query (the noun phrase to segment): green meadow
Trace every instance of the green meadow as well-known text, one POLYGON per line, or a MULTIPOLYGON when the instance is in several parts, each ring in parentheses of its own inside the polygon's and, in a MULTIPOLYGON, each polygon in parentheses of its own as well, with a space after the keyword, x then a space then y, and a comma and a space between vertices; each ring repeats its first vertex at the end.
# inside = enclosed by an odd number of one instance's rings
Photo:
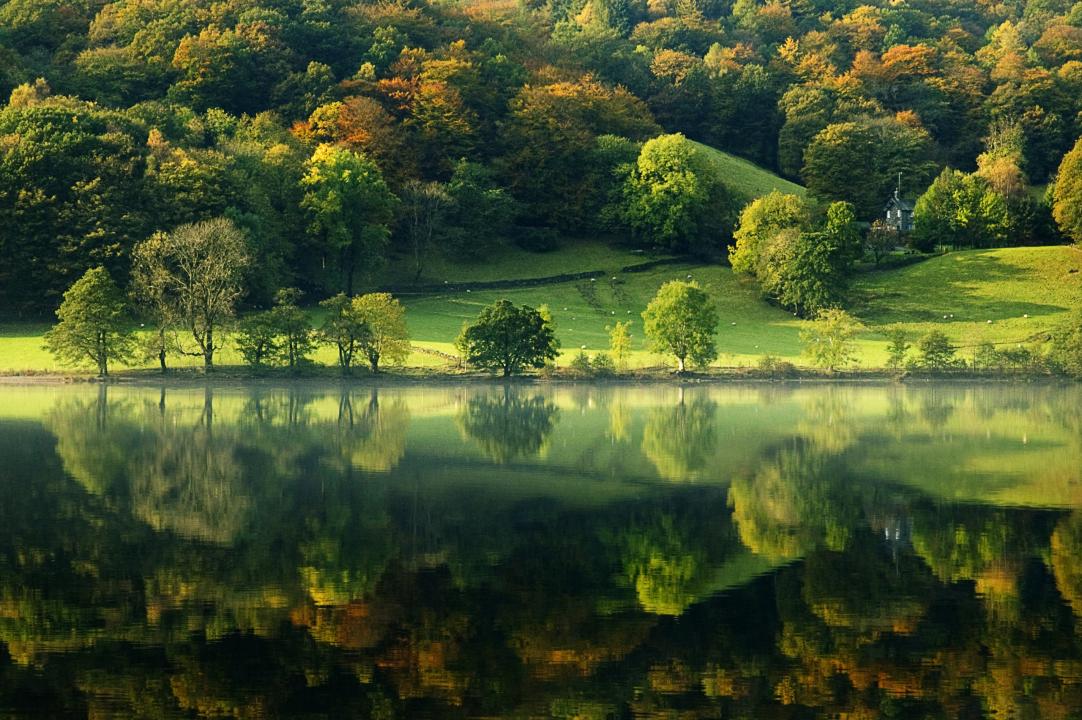
MULTIPOLYGON (((587 270, 605 270, 600 278, 509 289, 452 291, 401 296, 406 306, 411 336, 417 349, 408 362, 409 366, 440 367, 450 363, 441 353, 454 354, 453 341, 463 324, 474 319, 482 307, 501 298, 551 310, 565 362, 582 349, 592 352, 608 349, 608 330, 617 321, 631 321, 634 347, 632 367, 658 366, 666 359, 649 351, 641 334, 641 312, 663 282, 675 279, 695 279, 715 297, 720 323, 717 339, 720 367, 754 366, 764 354, 801 364, 800 320, 763 300, 754 284, 719 265, 683 264, 662 265, 643 272, 620 272, 620 268, 651 258, 595 244, 581 255, 577 247, 541 254, 507 250, 487 265, 442 266, 449 282, 477 282, 507 276, 516 267, 519 280, 587 270)), ((913 339, 935 328, 943 331, 962 348, 963 357, 980 343, 1017 344, 1038 342, 1075 307, 1082 306, 1082 251, 1069 246, 962 251, 932 258, 901 268, 865 272, 857 276, 851 295, 851 309, 868 327, 860 339, 860 364, 865 367, 880 367, 886 359, 886 333, 895 326, 907 330, 913 339)), ((8 373, 61 370, 41 345, 45 324, 0 324, 0 370, 8 373)), ((239 364, 239 358, 229 342, 218 359, 220 365, 239 364)), ((333 364, 334 353, 324 347, 313 357, 318 363, 333 364)), ((197 366, 198 358, 180 356, 172 361, 175 366, 197 366)))

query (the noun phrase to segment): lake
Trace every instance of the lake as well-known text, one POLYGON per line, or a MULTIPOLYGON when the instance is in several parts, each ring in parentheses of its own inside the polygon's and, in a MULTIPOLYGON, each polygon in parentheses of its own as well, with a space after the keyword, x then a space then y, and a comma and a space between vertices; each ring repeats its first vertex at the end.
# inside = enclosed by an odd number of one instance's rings
POLYGON ((1050 386, 839 386, 490 386, 153 388, 81 386, 0 387, 0 717, 537 718, 1072 717, 1082 711, 1082 389, 1050 386))

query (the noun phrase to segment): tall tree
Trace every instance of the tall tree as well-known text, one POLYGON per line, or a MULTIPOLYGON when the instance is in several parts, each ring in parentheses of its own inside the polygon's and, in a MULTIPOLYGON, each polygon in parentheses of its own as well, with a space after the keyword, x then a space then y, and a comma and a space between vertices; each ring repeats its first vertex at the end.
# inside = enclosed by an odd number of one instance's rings
POLYGON ((302 204, 309 213, 311 220, 310 229, 325 257, 329 255, 341 272, 341 288, 349 295, 353 294, 355 275, 360 268, 371 274, 383 263, 390 229, 398 199, 391 193, 377 165, 365 156, 340 147, 325 144, 319 146, 312 155, 301 183, 305 191, 302 204))
POLYGON ((913 244, 920 249, 930 250, 937 244, 967 247, 990 247, 1006 242, 1009 222, 1006 200, 980 175, 964 173, 948 168, 942 172, 917 201, 914 210, 913 244))
POLYGON ((1079 139, 1072 150, 1066 154, 1060 164, 1053 191, 1053 215, 1061 231, 1077 243, 1082 243, 1082 139, 1079 139))
POLYGON ((197 223, 182 225, 168 233, 158 233, 142 243, 136 253, 141 265, 140 273, 154 278, 161 289, 157 290, 169 308, 168 314, 187 330, 196 344, 206 370, 212 369, 216 349, 216 331, 234 315, 236 303, 242 293, 242 279, 249 262, 248 244, 244 234, 230 219, 218 218, 197 223))
POLYGON ((858 218, 870 220, 880 213, 901 175, 904 192, 924 187, 936 165, 931 161, 932 141, 925 129, 907 124, 895 118, 857 120, 829 125, 815 136, 805 151, 802 176, 811 192, 822 198, 848 201, 854 205, 858 218))
POLYGON ((134 343, 126 304, 123 294, 103 267, 97 267, 89 270, 64 293, 64 298, 57 312, 58 324, 45 334, 46 347, 62 362, 78 366, 90 362, 95 365, 100 377, 108 376, 109 361, 123 361, 132 358, 134 343))
POLYGON ((678 363, 677 372, 685 372, 685 363, 689 359, 697 365, 705 367, 717 357, 715 338, 718 322, 716 310, 712 301, 705 291, 695 282, 671 281, 663 285, 642 314, 645 334, 655 350, 675 355, 678 363))
POLYGON ((732 194, 721 180, 721 175, 703 149, 679 134, 659 136, 645 143, 634 166, 630 171, 624 187, 625 217, 628 225, 645 241, 673 251, 710 255, 722 249, 727 232, 731 230, 735 208, 732 194))

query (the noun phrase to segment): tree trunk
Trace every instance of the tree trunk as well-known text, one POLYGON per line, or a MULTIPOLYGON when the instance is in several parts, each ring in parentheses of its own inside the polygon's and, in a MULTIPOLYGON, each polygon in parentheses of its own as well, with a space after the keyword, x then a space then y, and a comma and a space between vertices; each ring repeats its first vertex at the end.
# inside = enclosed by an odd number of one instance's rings
POLYGON ((678 357, 678 368, 677 373, 685 373, 685 361, 683 357, 678 357))
POLYGON ((373 374, 379 374, 379 359, 380 359, 378 354, 369 355, 370 364, 373 374))
POLYGON ((204 369, 208 372, 213 369, 213 357, 214 351, 213 330, 212 328, 208 328, 205 335, 204 354, 204 369))
POLYGON ((165 334, 164 329, 159 329, 159 352, 158 354, 160 366, 160 370, 163 375, 166 374, 167 368, 166 361, 167 355, 166 351, 165 334))

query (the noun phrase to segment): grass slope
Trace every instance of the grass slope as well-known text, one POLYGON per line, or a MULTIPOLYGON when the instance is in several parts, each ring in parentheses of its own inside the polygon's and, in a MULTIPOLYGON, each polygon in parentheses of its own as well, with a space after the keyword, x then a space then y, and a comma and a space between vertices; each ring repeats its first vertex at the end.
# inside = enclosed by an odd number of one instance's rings
POLYGON ((694 143, 709 156, 719 169, 724 182, 738 194, 745 202, 767 194, 775 190, 784 193, 804 196, 806 192, 804 187, 781 177, 747 160, 700 143, 694 143))
POLYGON ((904 268, 861 275, 855 284, 851 309, 873 329, 884 332, 891 326, 903 327, 915 337, 936 329, 942 331, 963 347, 972 347, 982 343, 1013 344, 1038 339, 1063 320, 1072 309, 1082 307, 1082 250, 1067 246, 962 251, 934 258, 904 268))

